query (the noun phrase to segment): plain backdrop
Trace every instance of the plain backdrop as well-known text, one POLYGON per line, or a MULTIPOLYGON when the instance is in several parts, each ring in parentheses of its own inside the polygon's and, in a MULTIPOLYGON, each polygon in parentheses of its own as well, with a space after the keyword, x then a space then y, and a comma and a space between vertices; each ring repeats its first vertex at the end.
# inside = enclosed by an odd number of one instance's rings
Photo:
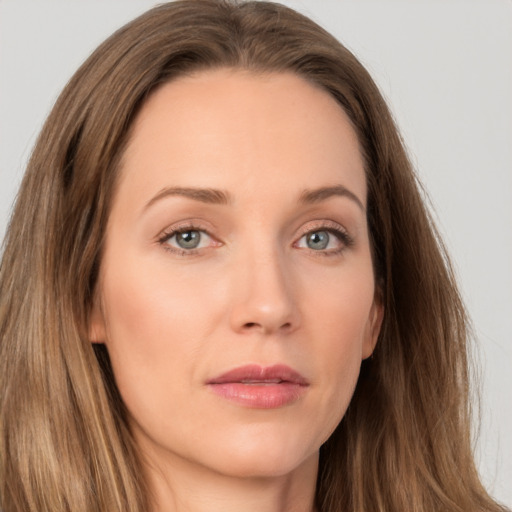
MULTIPOLYGON (((307 14, 330 31, 355 53, 371 72, 389 102, 400 127, 412 159, 430 197, 434 213, 453 258, 467 305, 474 321, 481 372, 481 427, 476 450, 479 467, 485 483, 493 495, 512 507, 512 102, 512 2, 508 0, 438 0, 422 1, 356 0, 290 0, 285 3, 307 14)), ((150 0, 0 0, 0 240, 4 235, 11 207, 36 135, 58 94, 76 68, 99 43, 118 27, 156 3, 150 0)))

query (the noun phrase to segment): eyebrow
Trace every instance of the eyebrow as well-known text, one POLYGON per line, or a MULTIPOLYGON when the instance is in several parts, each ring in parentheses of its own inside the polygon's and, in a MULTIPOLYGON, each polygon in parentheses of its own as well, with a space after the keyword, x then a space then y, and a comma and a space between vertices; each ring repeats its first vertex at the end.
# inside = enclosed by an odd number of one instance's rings
MULTIPOLYGON (((146 210, 156 202, 167 197, 174 196, 179 196, 209 204, 228 205, 231 201, 231 197, 229 193, 222 190, 207 188, 185 187, 166 187, 153 196, 143 209, 146 210)), ((304 204, 312 204, 321 202, 335 196, 347 197, 357 204, 362 211, 365 212, 365 207, 359 198, 351 191, 342 185, 335 185, 333 186, 328 186, 315 189, 307 189, 302 192, 299 197, 299 203, 304 204)))
POLYGON ((362 201, 351 191, 342 185, 335 185, 309 190, 305 190, 300 194, 299 202, 305 204, 309 204, 321 202, 334 196, 346 197, 356 203, 363 212, 366 211, 362 201))
POLYGON ((230 203, 231 201, 229 194, 221 190, 206 188, 184 187, 168 187, 163 189, 159 192, 144 206, 144 211, 156 202, 164 198, 171 196, 179 196, 189 198, 204 203, 225 205, 230 203))

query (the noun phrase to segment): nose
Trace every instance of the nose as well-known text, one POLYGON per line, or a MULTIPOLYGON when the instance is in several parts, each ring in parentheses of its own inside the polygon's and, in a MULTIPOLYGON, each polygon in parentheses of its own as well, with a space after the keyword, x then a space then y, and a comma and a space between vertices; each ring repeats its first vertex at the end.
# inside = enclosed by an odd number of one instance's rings
POLYGON ((243 333, 253 332, 266 335, 290 333, 299 326, 300 318, 296 297, 295 285, 290 267, 277 250, 254 254, 244 258, 242 262, 238 262, 234 273, 235 299, 231 311, 231 326, 236 332, 243 333))

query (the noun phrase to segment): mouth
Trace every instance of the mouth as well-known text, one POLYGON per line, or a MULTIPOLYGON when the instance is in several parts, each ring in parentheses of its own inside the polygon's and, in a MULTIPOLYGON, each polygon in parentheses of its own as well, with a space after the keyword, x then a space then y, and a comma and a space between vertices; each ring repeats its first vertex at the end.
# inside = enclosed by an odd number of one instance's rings
POLYGON ((299 400, 307 390, 309 383, 300 373, 285 365, 276 365, 265 367, 257 365, 247 365, 229 371, 206 382, 209 389, 219 396, 227 400, 246 407, 261 409, 270 409, 283 407, 299 400))

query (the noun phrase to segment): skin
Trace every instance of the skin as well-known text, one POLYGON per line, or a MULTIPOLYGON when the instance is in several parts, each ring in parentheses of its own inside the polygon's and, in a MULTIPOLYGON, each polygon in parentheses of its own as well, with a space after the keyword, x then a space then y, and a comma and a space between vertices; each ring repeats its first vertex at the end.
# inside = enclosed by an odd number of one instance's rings
POLYGON ((90 332, 91 341, 107 344, 116 380, 130 416, 129 421, 144 458, 144 465, 154 494, 154 511, 313 511, 319 449, 343 417, 354 390, 362 360, 373 352, 382 319, 382 306, 377 302, 366 218, 366 182, 357 137, 344 111, 329 94, 293 74, 255 74, 248 71, 221 69, 185 76, 160 87, 146 102, 136 120, 122 164, 119 186, 113 201, 90 332), (298 400, 281 407, 264 409, 237 404, 212 392, 205 382, 227 371, 249 363, 263 365, 286 364, 304 376, 310 384, 298 400), (182 193, 184 188, 215 189, 230 197, 224 202, 206 202, 204 195, 182 193), (175 229, 201 238, 197 249, 181 247, 175 229), (336 190, 305 201, 305 192, 335 186, 336 190))

